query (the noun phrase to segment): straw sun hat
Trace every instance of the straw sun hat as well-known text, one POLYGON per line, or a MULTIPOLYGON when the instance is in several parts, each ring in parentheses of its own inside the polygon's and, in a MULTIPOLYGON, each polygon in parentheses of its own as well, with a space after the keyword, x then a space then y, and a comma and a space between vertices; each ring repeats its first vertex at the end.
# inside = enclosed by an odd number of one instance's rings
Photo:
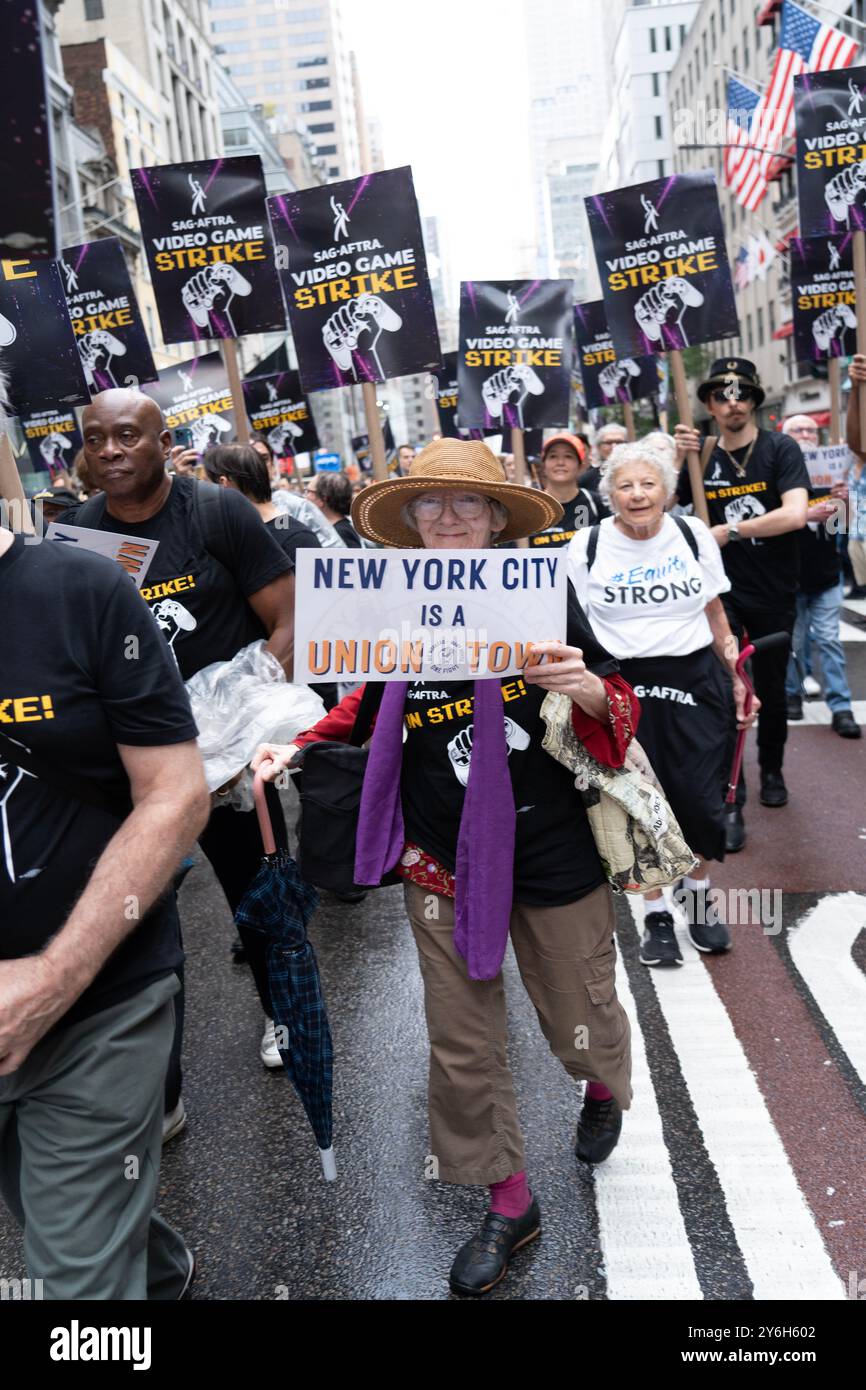
POLYGON ((522 485, 507 483, 501 463, 482 441, 442 438, 427 445, 413 460, 406 477, 386 480, 371 484, 355 497, 352 506, 352 522, 358 532, 367 538, 384 545, 403 548, 419 548, 422 544, 420 535, 406 524, 401 515, 402 508, 414 497, 430 492, 450 491, 475 493, 498 500, 508 512, 508 522, 497 538, 499 542, 519 539, 543 530, 559 521, 564 513, 560 505, 552 496, 522 485))

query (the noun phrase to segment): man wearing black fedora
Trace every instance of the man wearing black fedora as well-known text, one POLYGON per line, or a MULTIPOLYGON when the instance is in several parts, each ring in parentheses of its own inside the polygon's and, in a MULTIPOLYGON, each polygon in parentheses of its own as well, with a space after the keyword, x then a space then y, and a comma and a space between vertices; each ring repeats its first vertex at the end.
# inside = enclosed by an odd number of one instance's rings
MULTIPOLYGON (((675 432, 681 466, 677 500, 685 506, 693 500, 685 456, 691 449, 701 454, 710 526, 720 549, 732 590, 722 596, 732 629, 741 641, 745 631, 751 639, 781 631, 792 634, 799 563, 798 533, 807 521, 809 478, 799 446, 787 436, 759 428, 754 417, 765 396, 753 363, 740 357, 717 359, 696 393, 718 426, 719 434, 714 444, 680 423, 675 432)), ((758 727, 758 751, 761 777, 760 800, 766 806, 783 807, 789 799, 782 772, 787 726, 785 679, 789 648, 780 647, 755 656, 753 666, 756 691, 761 703, 758 727)), ((742 808, 745 801, 745 783, 741 776, 736 803, 727 813, 726 847, 730 853, 742 848, 745 838, 742 808)))

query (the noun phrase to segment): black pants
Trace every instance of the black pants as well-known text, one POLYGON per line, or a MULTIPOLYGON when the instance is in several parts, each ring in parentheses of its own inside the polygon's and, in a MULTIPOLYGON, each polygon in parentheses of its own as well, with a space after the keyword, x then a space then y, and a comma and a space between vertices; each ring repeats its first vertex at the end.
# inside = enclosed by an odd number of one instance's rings
MULTIPOLYGON (((262 842, 255 811, 237 812, 229 808, 217 808, 212 813, 199 842, 213 869, 233 913, 256 874, 263 854, 262 842)), ((174 1109, 181 1095, 181 1055, 184 1014, 184 974, 180 969, 181 991, 175 998, 175 1031, 166 1082, 166 1111, 174 1109)), ((267 978, 265 936, 246 927, 238 927, 264 1012, 271 1017, 271 1006, 267 978)), ((288 849, 288 836, 279 795, 273 783, 266 785, 266 798, 278 848, 288 849)))
MULTIPOLYGON (((751 661, 752 679, 761 707, 758 717, 758 759, 762 774, 782 771, 785 744, 787 739, 787 704, 785 681, 790 649, 790 644, 754 656, 751 661)), ((791 637, 796 609, 792 600, 790 606, 770 610, 756 609, 739 604, 734 595, 729 593, 721 595, 731 627, 742 648, 745 635, 752 639, 783 631, 791 637)), ((746 799, 745 777, 741 772, 737 793, 737 804, 742 806, 746 799)), ((729 769, 733 758, 733 747, 727 765, 729 769)))

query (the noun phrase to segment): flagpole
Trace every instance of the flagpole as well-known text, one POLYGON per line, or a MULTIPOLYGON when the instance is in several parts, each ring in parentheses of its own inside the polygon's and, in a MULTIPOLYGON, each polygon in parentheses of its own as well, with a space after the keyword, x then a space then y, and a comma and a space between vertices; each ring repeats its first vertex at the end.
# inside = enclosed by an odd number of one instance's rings
MULTIPOLYGON (((837 22, 846 21, 850 24, 862 30, 866 30, 866 23, 863 22, 848 14, 841 14, 818 2, 818 0, 811 0, 811 4, 817 9, 833 17, 837 22)), ((798 0, 799 6, 808 12, 808 6, 802 3, 802 0, 798 0)))

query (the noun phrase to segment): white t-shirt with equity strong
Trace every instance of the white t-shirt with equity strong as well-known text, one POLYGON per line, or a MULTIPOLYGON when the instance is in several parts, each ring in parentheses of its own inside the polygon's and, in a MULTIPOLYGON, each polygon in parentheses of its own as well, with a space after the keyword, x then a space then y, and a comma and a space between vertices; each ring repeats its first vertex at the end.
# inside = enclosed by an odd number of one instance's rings
POLYGON ((647 540, 634 540, 623 534, 609 517, 600 523, 596 555, 591 569, 586 568, 590 527, 577 532, 568 547, 568 574, 599 642, 617 659, 664 655, 683 656, 710 645, 713 636, 705 612, 706 605, 719 594, 729 591, 731 586, 723 567, 720 549, 705 524, 695 517, 681 518, 692 531, 699 547, 697 560, 673 518, 666 514, 659 533, 647 540))

